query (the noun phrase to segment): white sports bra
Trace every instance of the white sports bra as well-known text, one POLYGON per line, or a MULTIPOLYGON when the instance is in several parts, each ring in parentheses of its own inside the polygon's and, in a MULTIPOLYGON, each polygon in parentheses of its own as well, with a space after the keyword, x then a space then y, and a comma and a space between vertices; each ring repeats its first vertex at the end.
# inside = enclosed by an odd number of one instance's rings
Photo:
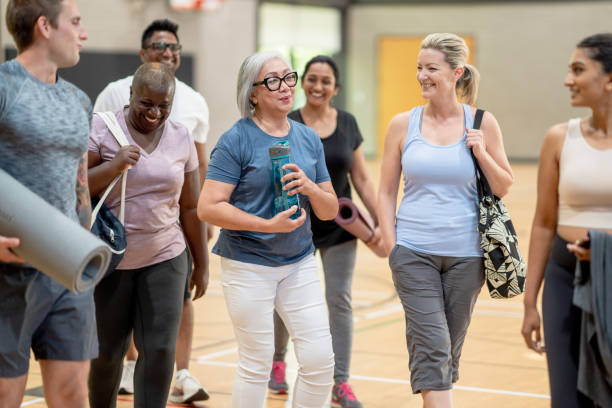
POLYGON ((561 153, 559 167, 559 196, 558 225, 603 229, 612 229, 612 149, 599 150, 589 145, 582 135, 579 118, 569 120, 567 135, 561 153))

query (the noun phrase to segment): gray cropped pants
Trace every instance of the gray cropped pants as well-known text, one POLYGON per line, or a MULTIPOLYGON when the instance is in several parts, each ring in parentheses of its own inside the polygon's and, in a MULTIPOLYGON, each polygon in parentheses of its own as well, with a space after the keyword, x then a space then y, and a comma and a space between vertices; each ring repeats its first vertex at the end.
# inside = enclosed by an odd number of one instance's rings
POLYGON ((415 251, 397 244, 390 254, 389 261, 395 286, 405 312, 406 328, 406 338, 409 356, 409 367, 413 392, 418 393, 424 390, 447 390, 452 388, 452 384, 458 380, 459 359, 476 300, 484 281, 483 261, 481 257, 454 257, 433 255, 415 251))

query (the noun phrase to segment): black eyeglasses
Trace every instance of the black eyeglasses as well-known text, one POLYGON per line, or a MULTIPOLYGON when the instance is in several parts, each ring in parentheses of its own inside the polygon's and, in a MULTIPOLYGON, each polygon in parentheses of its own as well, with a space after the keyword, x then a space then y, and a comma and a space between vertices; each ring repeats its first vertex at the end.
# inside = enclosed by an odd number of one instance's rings
POLYGON ((252 86, 264 85, 270 91, 277 91, 281 88, 281 83, 284 82, 289 87, 295 87, 297 83, 298 79, 298 72, 292 72, 287 74, 283 78, 276 76, 268 77, 258 82, 254 82, 252 86))
POLYGON ((171 49, 169 50, 173 53, 177 53, 181 51, 183 45, 176 43, 157 42, 153 42, 148 45, 149 46, 144 47, 145 49, 149 48, 156 52, 160 52, 161 53, 165 52, 166 49, 171 49))

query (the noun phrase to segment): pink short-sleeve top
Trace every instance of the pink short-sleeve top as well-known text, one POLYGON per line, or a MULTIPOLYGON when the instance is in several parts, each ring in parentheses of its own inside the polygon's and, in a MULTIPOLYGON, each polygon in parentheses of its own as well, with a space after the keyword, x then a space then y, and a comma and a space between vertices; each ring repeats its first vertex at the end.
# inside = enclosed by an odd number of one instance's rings
MULTIPOLYGON (((186 127, 167 119, 158 146, 149 154, 140 148, 140 160, 127 172, 125 208, 125 224, 127 240, 127 247, 123 259, 116 269, 135 269, 151 265, 174 258, 182 253, 186 247, 182 230, 179 223, 179 202, 185 173, 197 170, 198 162, 194 144, 186 127)), ((89 152, 99 154, 102 161, 110 161, 119 150, 120 146, 101 118, 94 114, 92 121, 92 129, 89 141, 89 152)), ((120 204, 120 181, 111 191, 104 203, 114 214, 118 215, 120 204)), ((122 129, 131 145, 138 146, 128 131, 123 109, 114 112, 122 129)))

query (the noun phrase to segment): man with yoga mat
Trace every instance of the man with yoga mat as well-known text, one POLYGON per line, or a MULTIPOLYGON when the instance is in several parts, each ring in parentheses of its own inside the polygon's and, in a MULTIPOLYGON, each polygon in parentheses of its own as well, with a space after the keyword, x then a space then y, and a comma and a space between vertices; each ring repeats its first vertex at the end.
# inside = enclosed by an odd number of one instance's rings
MULTIPOLYGON (((58 68, 72 67, 78 63, 82 44, 87 38, 75 0, 9 0, 6 12, 7 27, 17 45, 18 57, 0 65, 0 168, 77 223, 89 225, 91 211, 87 179, 87 149, 91 102, 83 92, 57 75, 58 68)), ((19 406, 23 398, 29 365, 30 348, 40 364, 46 402, 49 407, 81 407, 86 405, 89 360, 98 355, 98 348, 92 290, 76 295, 57 282, 28 265, 16 263, 9 250, 20 244, 11 237, 0 236, 0 355, 0 406, 19 406)), ((45 225, 40 225, 41 234, 45 234, 45 225)))

